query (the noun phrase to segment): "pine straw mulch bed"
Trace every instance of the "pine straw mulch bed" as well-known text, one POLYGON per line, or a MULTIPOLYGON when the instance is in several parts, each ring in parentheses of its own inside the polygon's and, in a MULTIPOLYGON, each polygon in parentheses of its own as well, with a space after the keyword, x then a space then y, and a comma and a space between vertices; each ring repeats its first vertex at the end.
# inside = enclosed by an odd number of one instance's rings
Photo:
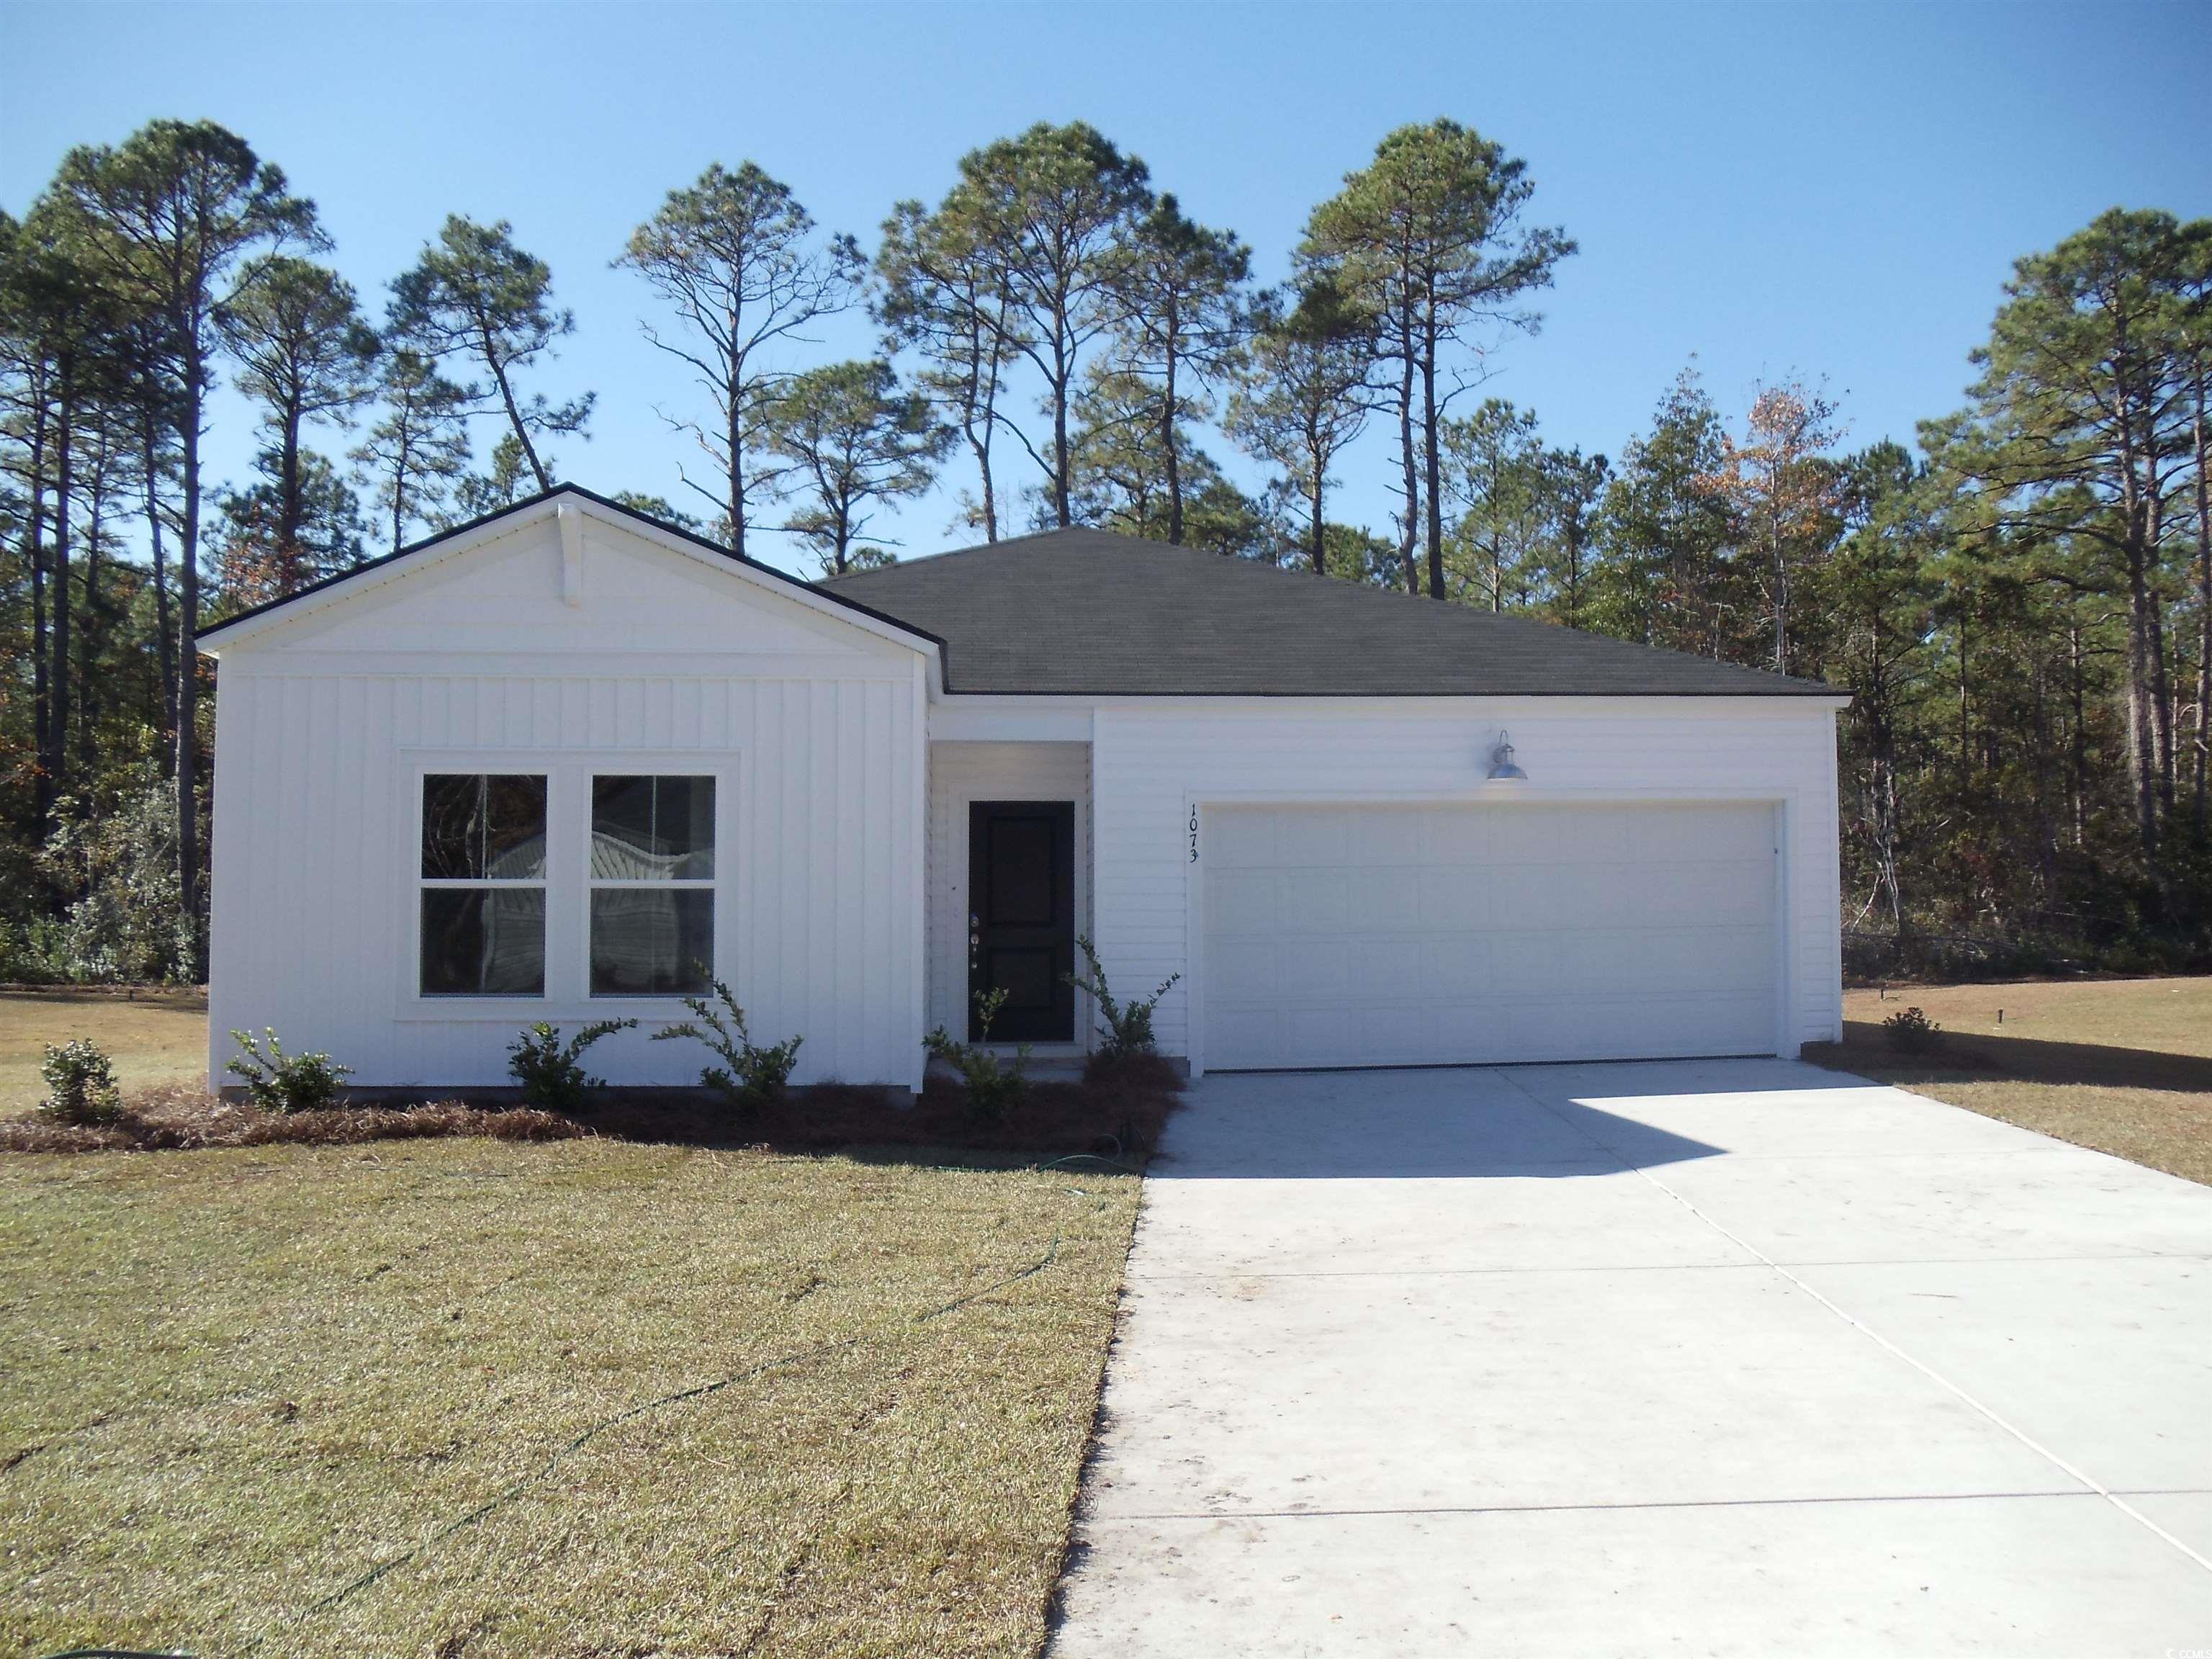
POLYGON ((0 1152, 41 1153, 183 1150, 291 1144, 326 1145, 470 1136, 529 1143, 596 1136, 635 1143, 820 1152, 859 1147, 930 1147, 1034 1158, 1083 1154, 1138 1164, 1149 1157, 1183 1085, 1176 1068, 1158 1057, 1146 1056, 1113 1065, 1093 1061, 1082 1081, 1032 1081, 1003 1122, 985 1122, 970 1111, 963 1085, 941 1075, 931 1075, 919 1100, 868 1086, 827 1084, 793 1090, 775 1105, 757 1115, 738 1115, 718 1101, 689 1091, 604 1091, 587 1109, 573 1116, 510 1103, 458 1099, 410 1105, 364 1103, 294 1114, 269 1113, 187 1085, 161 1085, 131 1092, 120 1119, 100 1127, 64 1125, 31 1115, 0 1120, 0 1152))

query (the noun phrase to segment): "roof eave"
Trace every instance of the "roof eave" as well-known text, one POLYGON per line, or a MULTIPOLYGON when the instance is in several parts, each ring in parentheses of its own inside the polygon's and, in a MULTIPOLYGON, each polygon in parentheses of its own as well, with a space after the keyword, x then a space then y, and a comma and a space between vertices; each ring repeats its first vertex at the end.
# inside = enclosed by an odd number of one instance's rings
POLYGON ((220 661, 222 652, 327 606, 350 600, 505 535, 532 514, 557 509, 563 497, 573 497, 593 515, 714 568, 739 574, 805 605, 917 651, 941 664, 934 680, 942 681, 945 642, 937 635, 859 601, 838 594, 574 484, 561 483, 551 489, 231 617, 195 634, 195 649, 220 661))

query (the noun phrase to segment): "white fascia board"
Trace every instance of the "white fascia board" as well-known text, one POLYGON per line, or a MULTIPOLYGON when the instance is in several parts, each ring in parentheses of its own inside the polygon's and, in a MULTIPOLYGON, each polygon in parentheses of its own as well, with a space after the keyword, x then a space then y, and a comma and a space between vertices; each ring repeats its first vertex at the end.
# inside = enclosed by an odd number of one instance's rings
MULTIPOLYGON (((1838 690, 1832 695, 1744 696, 1638 695, 1635 696, 1159 696, 1036 700, 1073 702, 1103 714, 1164 714, 1307 717, 1318 715, 1395 719, 1443 719, 1506 714, 1516 718, 1635 719, 1772 718, 1784 720, 1825 717, 1851 704, 1850 695, 1838 690)), ((955 702, 984 701, 956 696, 955 702)))
POLYGON ((1190 718, 1340 718, 1374 720, 1497 719, 1519 720, 1565 718, 1656 721, 1716 719, 1832 720, 1851 700, 1846 694, 1784 696, 1250 697, 1182 696, 1095 697, 1073 695, 939 694, 933 680, 930 735, 933 741, 1086 741, 1099 714, 1155 718, 1178 714, 1190 718))
MULTIPOLYGON (((294 601, 208 630, 221 636, 216 642, 195 640, 200 653, 220 659, 223 653, 329 609, 368 596, 557 517, 563 544, 564 586, 573 580, 580 593, 584 550, 580 533, 583 518, 594 520, 716 572, 720 576, 750 584, 828 617, 939 662, 940 653, 936 642, 921 635, 823 596, 799 580, 702 546, 642 519, 609 510, 579 492, 560 491, 530 507, 374 565, 294 601)), ((943 678, 941 663, 931 677, 933 696, 943 678)))
MULTIPOLYGON (((220 623, 194 639, 198 653, 220 659, 228 650, 291 627, 308 617, 362 598, 512 537, 532 525, 539 515, 534 513, 499 519, 446 540, 438 541, 373 565, 313 592, 240 619, 220 623), (220 641, 210 644, 208 635, 220 634, 220 641)), ((545 516, 550 517, 555 502, 542 503, 545 516)))

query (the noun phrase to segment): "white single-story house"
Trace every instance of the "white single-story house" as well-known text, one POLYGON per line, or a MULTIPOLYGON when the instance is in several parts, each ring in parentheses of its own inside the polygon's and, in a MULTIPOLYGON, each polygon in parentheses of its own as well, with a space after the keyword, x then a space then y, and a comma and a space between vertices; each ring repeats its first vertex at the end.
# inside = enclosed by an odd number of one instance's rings
POLYGON ((1841 1032, 1835 692, 1826 685, 1085 528, 1032 536, 810 584, 567 485, 210 629, 200 641, 221 663, 214 794, 210 1061, 220 1081, 233 1028, 265 1028, 354 1067, 356 1086, 496 1086, 521 1026, 634 1015, 644 1024, 592 1050, 592 1070, 618 1084, 690 1083, 705 1056, 692 1043, 647 1042, 708 965, 733 988, 760 1042, 804 1036, 796 1079, 919 1086, 931 1027, 968 1036, 977 991, 1009 992, 991 1038, 1072 1056, 1092 1042, 1093 1010, 1066 985, 1079 934, 1091 938, 1116 994, 1141 995, 1174 975, 1155 1022, 1161 1048, 1203 1071, 1794 1053, 1841 1032))

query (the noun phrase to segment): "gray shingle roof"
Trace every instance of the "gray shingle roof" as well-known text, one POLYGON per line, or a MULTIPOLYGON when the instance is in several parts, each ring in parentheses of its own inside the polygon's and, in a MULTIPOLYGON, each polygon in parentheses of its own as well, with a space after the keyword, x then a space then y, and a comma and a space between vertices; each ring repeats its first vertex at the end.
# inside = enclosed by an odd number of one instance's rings
POLYGON ((1258 696, 1839 696, 1836 688, 1561 628, 1091 529, 1077 527, 833 578, 817 586, 938 636, 946 643, 946 688, 957 693, 1258 696))

